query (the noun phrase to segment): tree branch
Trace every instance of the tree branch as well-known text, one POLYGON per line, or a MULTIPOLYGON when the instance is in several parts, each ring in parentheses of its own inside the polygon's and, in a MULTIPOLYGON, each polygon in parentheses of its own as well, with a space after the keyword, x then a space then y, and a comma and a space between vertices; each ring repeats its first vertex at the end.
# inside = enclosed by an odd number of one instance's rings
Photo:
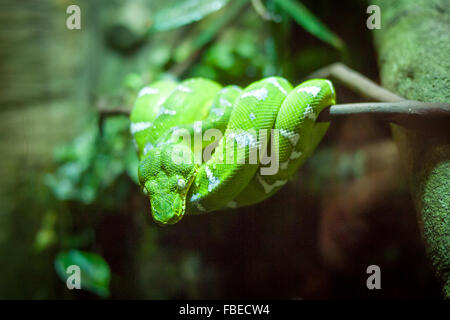
POLYGON ((334 78, 340 81, 346 86, 362 96, 376 101, 385 102, 396 102, 405 100, 403 97, 399 96, 380 86, 368 78, 352 69, 341 63, 335 63, 318 70, 309 75, 308 78, 334 78))
POLYGON ((423 117, 432 118, 450 117, 450 104, 440 103, 428 103, 412 100, 404 100, 399 102, 385 102, 377 103, 375 102, 361 103, 341 104, 333 105, 323 111, 319 117, 319 121, 329 121, 334 118, 351 115, 362 114, 366 114, 375 116, 391 122, 401 122, 405 120, 423 118, 423 117))

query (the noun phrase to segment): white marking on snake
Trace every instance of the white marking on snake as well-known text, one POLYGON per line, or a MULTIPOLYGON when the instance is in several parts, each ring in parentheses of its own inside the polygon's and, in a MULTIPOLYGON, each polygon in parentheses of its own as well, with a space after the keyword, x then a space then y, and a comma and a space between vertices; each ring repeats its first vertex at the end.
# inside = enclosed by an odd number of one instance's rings
POLYGON ((148 128, 153 124, 149 122, 134 122, 136 123, 131 123, 130 127, 130 131, 133 135, 138 132, 141 131, 142 131, 148 128))
POLYGON ((267 98, 268 94, 268 90, 265 88, 259 88, 261 89, 257 89, 246 92, 245 93, 241 95, 241 100, 242 98, 251 97, 255 97, 258 101, 264 100, 267 98))
POLYGON ((224 111, 222 109, 216 108, 214 108, 209 111, 213 113, 217 115, 215 116, 222 117, 224 115, 224 111))
POLYGON ((229 107, 233 106, 232 105, 232 103, 228 101, 228 100, 224 98, 220 98, 219 102, 221 103, 219 104, 229 107))
POLYGON ((278 130, 280 131, 281 135, 289 140, 292 145, 293 146, 295 147, 299 139, 299 134, 293 132, 288 130, 282 129, 278 130))
POLYGON ((143 155, 146 155, 150 150, 154 148, 155 147, 151 144, 153 143, 147 142, 144 147, 143 151, 143 155))
POLYGON ((316 116, 314 111, 312 107, 308 104, 306 108, 305 107, 304 115, 303 113, 304 118, 309 118, 313 120, 313 121, 316 120, 316 116))
POLYGON ((179 180, 178 178, 177 184, 180 189, 184 189, 186 185, 186 181, 184 179, 180 178, 179 180))
POLYGON ((303 87, 297 90, 298 93, 303 92, 305 92, 314 96, 315 98, 317 95, 321 90, 321 88, 316 86, 312 86, 310 87, 303 87))
POLYGON ((272 191, 277 187, 280 187, 284 185, 287 181, 288 180, 277 180, 272 184, 267 183, 266 181, 262 179, 260 175, 258 173, 257 177, 264 190, 266 193, 270 193, 272 191))
POLYGON ((288 94, 286 90, 281 86, 277 80, 278 79, 271 77, 273 78, 268 78, 267 81, 274 85, 276 87, 285 95, 287 95, 288 94))
POLYGON ((164 114, 171 115, 175 115, 176 113, 176 111, 175 110, 171 110, 166 108, 163 106, 161 106, 158 113, 156 117, 157 118, 162 115, 164 114))
POLYGON ((214 176, 212 172, 208 166, 205 166, 205 169, 207 177, 209 181, 208 187, 208 191, 211 192, 219 183, 220 182, 219 179, 214 176))
POLYGON ((194 131, 198 133, 202 131, 202 121, 196 121, 195 123, 194 121, 193 127, 194 131))
POLYGON ((292 151, 290 158, 291 159, 295 159, 299 158, 302 154, 302 152, 298 151, 300 152, 292 151))
POLYGON ((287 161, 280 163, 280 167, 282 170, 286 170, 288 167, 290 161, 299 158, 302 154, 302 152, 301 151, 297 152, 293 150, 290 155, 289 159, 287 161))
POLYGON ((205 212, 207 210, 199 203, 201 202, 196 202, 194 203, 196 207, 197 207, 199 211, 205 212))
POLYGON ((155 105, 156 106, 161 106, 167 99, 167 97, 162 96, 157 102, 155 105))
MULTIPOLYGON (((292 146, 295 147, 299 141, 300 135, 294 132, 284 129, 279 129, 280 132, 283 137, 289 140, 292 146)), ((290 159, 295 159, 299 157, 300 155, 297 156, 297 153, 294 151, 292 151, 290 157, 287 161, 280 163, 280 168, 285 171, 288 167, 290 160, 290 159), (294 154, 294 158, 293 157, 294 154)))
POLYGON ((161 141, 156 144, 156 147, 158 147, 170 144, 173 143, 169 140, 165 140, 167 141, 162 140, 164 141, 161 141))
POLYGON ((248 132, 244 131, 242 131, 235 133, 231 133, 229 137, 232 139, 234 138, 239 145, 244 146, 256 147, 257 145, 257 141, 255 136, 248 132))
POLYGON ((206 211, 206 209, 200 204, 199 199, 201 196, 201 194, 199 193, 193 194, 190 200, 191 202, 192 203, 197 207, 199 211, 206 211))
POLYGON ((176 89, 176 90, 189 93, 190 92, 192 92, 192 89, 186 86, 182 85, 178 85, 176 89))
POLYGON ((333 95, 335 94, 333 86, 330 80, 325 80, 329 86, 331 91, 333 95))
POLYGON ((251 120, 255 120, 256 118, 256 117, 253 112, 249 114, 249 116, 251 120))
POLYGON ((196 202, 201 196, 201 194, 199 193, 195 193, 197 194, 193 194, 191 197, 190 201, 192 202, 196 202))
POLYGON ((159 89, 150 87, 145 87, 141 89, 138 94, 138 98, 139 98, 144 95, 148 95, 155 94, 159 93, 159 89))

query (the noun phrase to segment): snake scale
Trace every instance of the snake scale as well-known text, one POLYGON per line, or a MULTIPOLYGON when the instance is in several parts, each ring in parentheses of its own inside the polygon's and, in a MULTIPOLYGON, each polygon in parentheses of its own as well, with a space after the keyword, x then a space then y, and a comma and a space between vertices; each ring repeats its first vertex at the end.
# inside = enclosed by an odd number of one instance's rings
POLYGON ((285 79, 280 77, 270 77, 255 82, 244 88, 233 85, 223 87, 214 81, 203 78, 190 78, 179 83, 166 80, 157 81, 141 89, 130 116, 131 124, 130 130, 139 156, 138 178, 143 192, 149 196, 153 218, 158 224, 172 224, 178 222, 186 213, 193 214, 209 212, 228 207, 234 208, 254 204, 270 197, 286 183, 314 150, 327 130, 329 123, 315 121, 323 109, 335 103, 335 91, 331 81, 324 79, 307 80, 295 88, 285 79))

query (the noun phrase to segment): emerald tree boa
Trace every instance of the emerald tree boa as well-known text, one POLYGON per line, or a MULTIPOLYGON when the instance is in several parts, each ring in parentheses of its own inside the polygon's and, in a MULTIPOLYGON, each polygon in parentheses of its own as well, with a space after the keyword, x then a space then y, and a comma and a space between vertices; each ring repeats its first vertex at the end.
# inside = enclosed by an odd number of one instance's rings
POLYGON ((224 87, 213 81, 202 78, 193 78, 178 83, 171 81, 158 81, 140 91, 130 116, 132 133, 140 161, 138 175, 144 193, 150 197, 152 214, 155 221, 161 224, 172 224, 177 222, 186 214, 206 213, 228 207, 234 208, 253 204, 265 200, 279 190, 295 173, 301 165, 313 152, 328 128, 328 123, 315 121, 323 109, 335 103, 335 91, 331 82, 324 79, 309 80, 294 88, 286 79, 279 77, 269 77, 253 83, 243 89, 233 85, 224 87))

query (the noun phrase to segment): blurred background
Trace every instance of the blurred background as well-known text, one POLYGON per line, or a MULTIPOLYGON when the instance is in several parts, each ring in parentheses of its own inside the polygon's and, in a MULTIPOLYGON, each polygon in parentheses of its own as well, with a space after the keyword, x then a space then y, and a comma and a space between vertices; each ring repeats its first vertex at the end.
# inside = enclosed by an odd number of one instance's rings
MULTIPOLYGON (((137 185, 137 158, 129 133, 129 120, 124 116, 111 116, 100 121, 98 109, 131 109, 138 90, 144 85, 162 78, 206 77, 224 84, 246 85, 263 77, 275 75, 283 76, 296 85, 314 71, 339 60, 378 82, 378 68, 370 31, 366 28, 367 2, 352 0, 182 0, 84 1, 52 0, 3 0, 0 6, 0 211, 0 299, 218 299, 225 298, 326 299, 355 298, 440 298, 440 289, 424 250, 411 200, 388 124, 365 116, 353 116, 333 121, 322 143, 295 178, 273 197, 257 205, 198 216, 188 216, 175 226, 161 227, 152 222, 149 202, 137 185), (67 290, 65 270, 71 263, 81 266, 83 290, 67 290), (380 265, 382 290, 368 290, 366 268, 372 264, 380 265), (73 3, 81 8, 81 30, 68 30, 66 9, 73 3)), ((336 82, 339 103, 358 102, 361 98, 336 82)))

